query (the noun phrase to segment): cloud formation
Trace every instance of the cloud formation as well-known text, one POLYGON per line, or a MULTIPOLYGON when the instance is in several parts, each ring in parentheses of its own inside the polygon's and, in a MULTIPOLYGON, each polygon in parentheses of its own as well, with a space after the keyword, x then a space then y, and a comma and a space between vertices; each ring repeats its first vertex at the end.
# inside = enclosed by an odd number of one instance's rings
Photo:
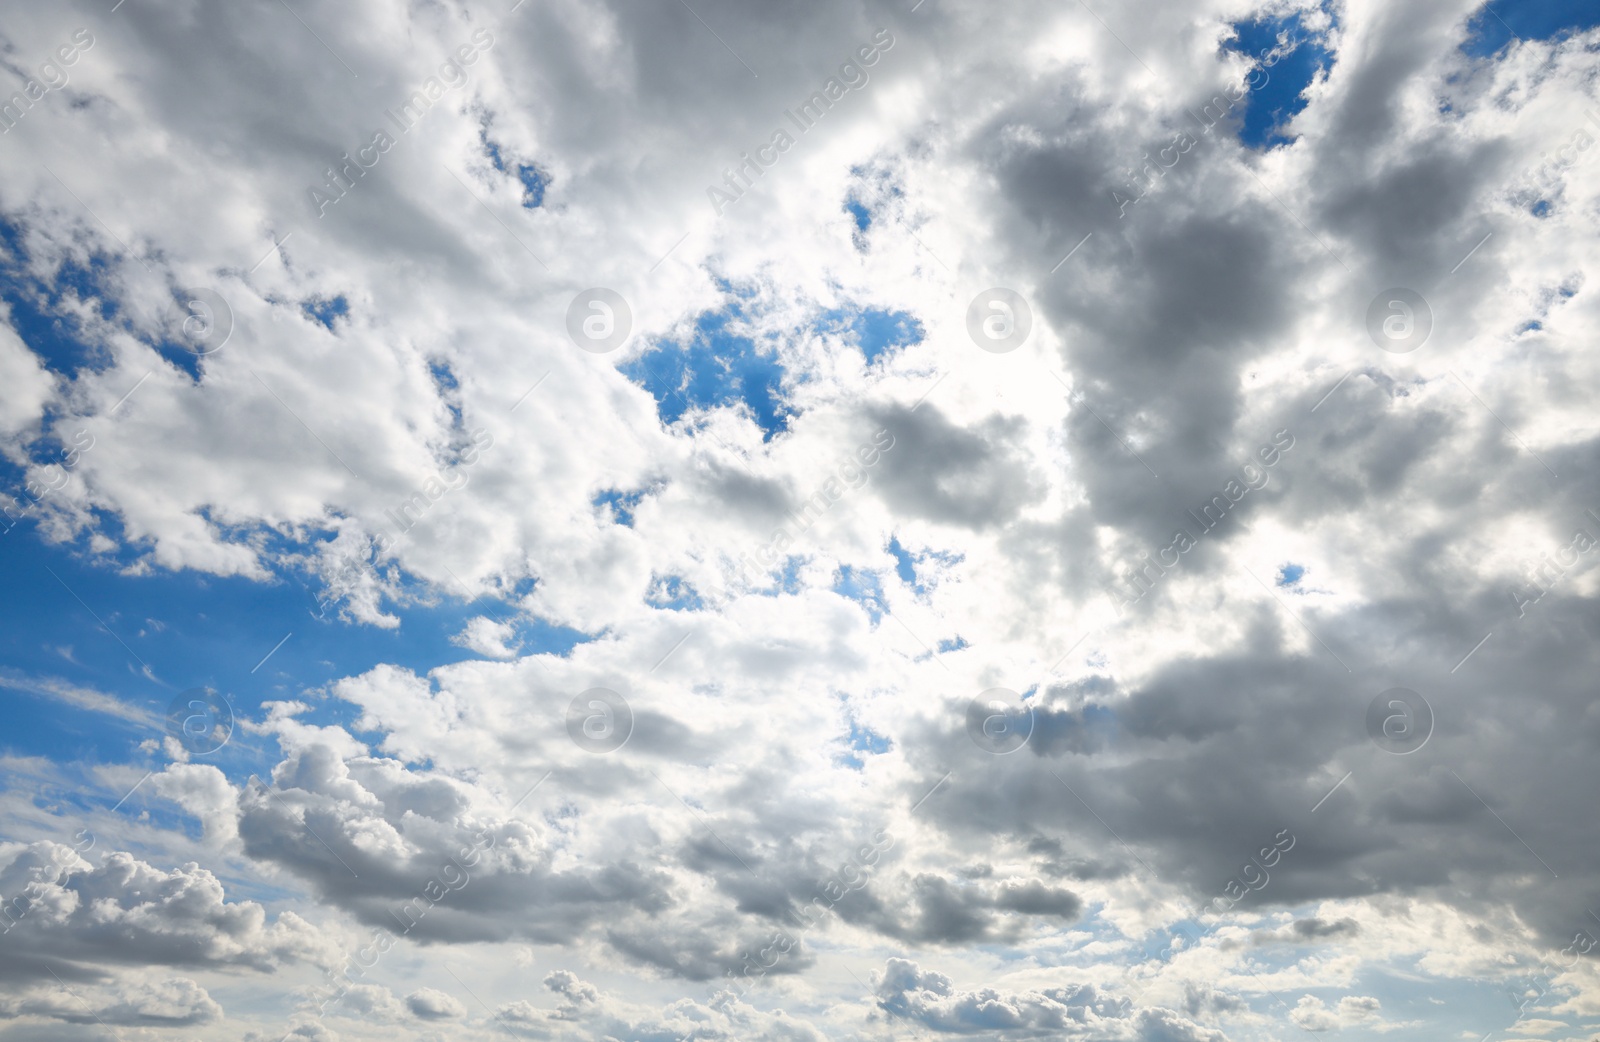
POLYGON ((466 1039, 500 1031, 552 1039, 1060 1038, 1240 1042, 1299 1034, 1476 1039, 1493 1030, 1579 1040, 1600 1029, 1599 885, 1585 823, 1595 785, 1596 419, 1597 28, 1558 3, 906 2, 369 4, 71 3, 8 6, 0 42, 0 505, 10 717, 0 761, 0 1038, 466 1039), (184 691, 224 691, 222 749, 186 745, 184 691))

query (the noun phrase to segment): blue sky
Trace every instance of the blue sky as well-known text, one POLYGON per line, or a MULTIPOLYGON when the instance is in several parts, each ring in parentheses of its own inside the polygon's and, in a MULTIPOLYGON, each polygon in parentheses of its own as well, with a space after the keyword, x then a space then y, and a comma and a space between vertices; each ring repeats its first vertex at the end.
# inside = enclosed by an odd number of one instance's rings
MULTIPOLYGON (((159 725, 173 696, 189 688, 211 686, 227 694, 242 713, 257 717, 261 702, 291 699, 385 662, 424 672, 437 666, 478 657, 450 641, 475 614, 517 618, 509 605, 482 597, 471 605, 445 591, 409 584, 410 591, 438 603, 396 608, 402 624, 392 630, 342 621, 331 604, 319 615, 319 582, 290 572, 271 582, 162 572, 129 576, 85 559, 71 548, 47 545, 26 520, 0 540, 0 566, 29 597, 8 598, 0 605, 6 666, 27 676, 56 678, 94 689, 149 712, 159 725)), ((66 709, 49 698, 8 696, 19 725, 7 742, 14 754, 110 761, 126 756, 137 742, 161 735, 66 709)), ((525 654, 565 654, 587 635, 521 618, 515 626, 525 654)), ((320 701, 309 720, 349 725, 359 714, 346 702, 320 701)), ((230 773, 260 771, 266 763, 230 764, 218 757, 230 773)))
POLYGON ((1266 78, 1248 94, 1239 136, 1242 142, 1254 148, 1266 149, 1293 141, 1281 129, 1305 107, 1304 90, 1331 64, 1332 54, 1320 43, 1327 30, 1318 33, 1305 25, 1301 14, 1293 13, 1286 16, 1233 24, 1236 37, 1228 47, 1250 58, 1256 79, 1266 78))
POLYGON ((1593 5, 1582 0, 1494 0, 1479 7, 1471 23, 1471 32, 1463 48, 1475 57, 1487 57, 1498 52, 1513 39, 1543 41, 1573 32, 1591 28, 1600 23, 1600 14, 1593 5))
MULTIPOLYGON (((655 396, 662 421, 675 424, 688 410, 728 406, 749 410, 767 440, 788 428, 793 408, 789 403, 795 379, 783 362, 784 346, 777 336, 761 342, 739 331, 751 319, 752 294, 724 284, 725 302, 720 309, 706 311, 694 319, 690 335, 651 344, 649 349, 624 367, 624 372, 655 396)), ((809 327, 792 332, 794 336, 822 334, 838 338, 847 348, 857 350, 869 366, 889 352, 915 345, 923 339, 922 327, 910 313, 853 305, 823 310, 809 327)))

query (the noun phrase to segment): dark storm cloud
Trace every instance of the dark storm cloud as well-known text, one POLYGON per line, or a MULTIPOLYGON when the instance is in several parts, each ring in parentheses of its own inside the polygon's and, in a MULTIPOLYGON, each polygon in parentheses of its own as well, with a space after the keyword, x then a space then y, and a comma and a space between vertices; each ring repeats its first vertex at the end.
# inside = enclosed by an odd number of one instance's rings
POLYGON ((1337 940, 1344 937, 1353 937, 1360 933, 1360 926, 1355 920, 1348 917, 1332 921, 1314 917, 1295 921, 1282 929, 1255 931, 1250 938, 1250 943, 1257 946, 1283 944, 1306 945, 1323 943, 1328 940, 1337 940))
POLYGON ((1003 524, 1041 493, 1027 462, 1010 444, 1024 423, 1022 418, 995 416, 966 428, 950 422, 934 403, 924 402, 920 407, 880 406, 868 412, 875 423, 894 435, 894 447, 874 474, 873 487, 891 510, 914 517, 977 530, 1003 524))
MULTIPOLYGON (((1289 218, 1268 208, 1238 205, 1234 191, 1249 176, 1237 168, 1236 150, 1215 129, 1165 177, 1160 191, 1120 218, 1111 190, 1123 184, 1118 163, 1142 164, 1145 148, 1099 125, 1094 112, 1026 112, 1052 133, 1031 146, 984 144, 978 154, 992 156, 1003 205, 1015 217, 1013 239, 1031 243, 1031 230, 1039 225, 1077 228, 1073 240, 1093 231, 1092 263, 1043 281, 1041 305, 1065 340, 1065 361, 1087 406, 1072 411, 1068 431, 1098 519, 1118 524, 1150 514, 1159 497, 1116 438, 1133 437, 1147 447, 1140 454, 1187 495, 1198 498, 1206 474, 1220 469, 1220 451, 1236 436, 1233 426, 1241 407, 1237 372, 1249 359, 1280 345, 1295 315, 1293 287, 1306 260, 1289 218)), ((1001 119, 985 132, 998 137, 1006 126, 1001 119)))
POLYGON ((1488 200, 1481 198, 1485 187, 1503 180, 1509 152, 1503 143, 1490 141, 1468 146, 1443 138, 1416 144, 1390 167, 1335 189, 1330 187, 1321 209, 1321 217, 1331 231, 1361 248, 1362 254, 1346 260, 1372 269, 1371 275, 1413 281, 1422 275, 1432 287, 1440 283, 1477 237, 1459 241, 1471 226, 1463 226, 1467 219, 1478 217, 1488 200))
MULTIPOLYGON (((939 747, 954 776, 924 811, 955 836, 1020 844, 1060 865, 1109 859, 1131 873, 1182 882, 1196 906, 1225 893, 1229 878, 1265 883, 1244 898, 1253 912, 1383 893, 1448 897, 1466 907, 1487 909, 1491 884, 1555 939, 1572 914, 1538 893, 1559 874, 1584 876, 1576 891, 1595 884, 1574 834, 1558 826, 1595 770, 1586 759, 1563 755, 1537 767, 1515 751, 1549 728, 1593 734, 1596 728, 1579 661, 1570 662, 1571 642, 1547 648, 1551 669, 1538 681, 1546 712, 1538 722, 1497 694, 1529 684, 1524 646, 1478 655, 1475 676, 1427 687, 1440 715, 1432 740, 1416 755, 1399 758, 1376 749, 1362 725, 1366 702, 1392 683, 1388 668, 1364 666, 1352 677, 1315 644, 1308 659, 1285 655, 1290 622, 1264 603, 1255 614, 1245 653, 1174 663, 1137 688, 1100 707, 1114 719, 1094 746, 1051 740, 1028 755, 996 757, 977 748, 964 733, 964 704, 951 704, 943 742, 929 734, 917 748, 939 747), (1504 812, 1508 801, 1545 807, 1537 817, 1523 811, 1512 832, 1489 811, 1504 812), (1285 831, 1295 844, 1277 860, 1260 852, 1285 831), (1467 872, 1481 881, 1474 897, 1459 893, 1454 882, 1467 872), (1318 804, 1346 769, 1354 773, 1347 789, 1318 804), (1501 750, 1504 760, 1482 759, 1483 748, 1501 750), (1266 855, 1273 867, 1251 866, 1266 855)), ((923 903, 928 928, 972 937, 988 927, 978 911, 936 883, 923 903)), ((1293 927, 1294 940, 1342 935, 1354 926, 1312 920, 1293 927)), ((1052 710, 1048 694, 1036 716, 1048 736, 1085 712, 1052 710)), ((1570 617, 1507 642, 1521 645, 1578 621, 1570 617)), ((1600 624, 1590 612, 1584 630, 1600 624)))

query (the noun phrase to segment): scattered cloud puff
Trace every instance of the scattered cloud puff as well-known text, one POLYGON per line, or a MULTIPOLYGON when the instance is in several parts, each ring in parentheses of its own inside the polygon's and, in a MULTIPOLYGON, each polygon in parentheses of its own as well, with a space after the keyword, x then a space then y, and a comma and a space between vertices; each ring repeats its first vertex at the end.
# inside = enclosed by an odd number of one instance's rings
POLYGON ((420 1019, 427 1020, 441 1020, 460 1018, 467 1011, 463 1004, 450 995, 432 988, 421 988, 407 996, 405 1002, 411 1013, 420 1019))
POLYGON ((466 628, 459 634, 452 638, 452 642, 487 658, 504 660, 515 657, 520 646, 515 640, 516 630, 510 623, 479 616, 469 620, 466 628))
POLYGON ((1374 997, 1345 995, 1339 999, 1336 1006, 1331 1007, 1320 998, 1312 995, 1303 995, 1289 1015, 1291 1020, 1300 1027, 1313 1032, 1335 1031, 1354 1026, 1362 1026, 1377 1030, 1392 1026, 1374 1022, 1380 1016, 1381 1002, 1374 997))

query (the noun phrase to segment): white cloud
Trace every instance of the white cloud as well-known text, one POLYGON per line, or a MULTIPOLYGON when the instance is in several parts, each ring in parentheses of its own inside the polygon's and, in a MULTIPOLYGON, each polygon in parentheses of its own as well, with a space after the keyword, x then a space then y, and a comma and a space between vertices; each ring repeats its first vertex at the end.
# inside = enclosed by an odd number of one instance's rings
POLYGON ((44 1018, 79 1025, 95 1024, 155 1028, 189 1027, 209 1024, 222 1020, 222 1009, 201 986, 189 978, 171 977, 152 983, 136 983, 109 989, 92 988, 85 992, 54 982, 39 986, 28 994, 0 999, 0 1016, 7 1018, 44 1018))
POLYGON ((520 645, 515 640, 515 627, 509 623, 481 616, 469 620, 462 632, 452 638, 452 642, 487 658, 498 659, 509 659, 515 656, 520 645))
POLYGON ((287 963, 327 960, 326 945, 311 924, 290 910, 269 920, 264 908, 254 901, 227 901, 218 877, 193 861, 167 872, 122 851, 101 853, 93 849, 95 837, 84 830, 77 849, 45 841, 12 851, 0 873, 0 892, 7 895, 9 947, 0 956, 15 981, 50 980, 54 964, 79 977, 84 967, 104 964, 185 967, 236 967, 268 972, 287 963), (92 853, 98 865, 80 855, 92 853))
POLYGON ((426 1020, 438 1020, 459 1018, 465 1014, 466 1008, 462 1003, 450 995, 433 988, 422 988, 408 995, 405 1000, 407 1007, 416 1017, 426 1020))

